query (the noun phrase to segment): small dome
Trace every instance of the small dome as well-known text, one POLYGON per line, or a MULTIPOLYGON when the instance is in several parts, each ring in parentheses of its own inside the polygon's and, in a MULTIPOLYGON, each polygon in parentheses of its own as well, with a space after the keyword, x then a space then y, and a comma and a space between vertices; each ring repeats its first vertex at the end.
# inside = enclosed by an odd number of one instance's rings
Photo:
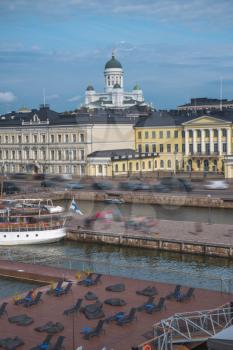
POLYGON ((118 89, 122 87, 117 83, 113 86, 114 89, 118 89))
POLYGON ((89 85, 86 90, 87 91, 94 91, 94 87, 91 85, 89 85))
POLYGON ((118 68, 122 69, 122 67, 121 63, 117 60, 115 58, 114 54, 113 54, 111 59, 105 64, 105 69, 118 68))
POLYGON ((140 88, 139 84, 136 84, 133 88, 133 90, 141 90, 141 86, 140 88))

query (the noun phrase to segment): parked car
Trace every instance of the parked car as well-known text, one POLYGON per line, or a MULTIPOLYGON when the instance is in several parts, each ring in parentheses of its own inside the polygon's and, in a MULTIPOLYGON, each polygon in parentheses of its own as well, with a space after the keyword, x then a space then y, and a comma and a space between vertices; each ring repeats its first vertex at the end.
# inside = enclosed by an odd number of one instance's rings
POLYGON ((184 191, 188 192, 192 191, 192 186, 190 182, 185 179, 172 177, 170 178, 163 178, 160 180, 160 184, 166 187, 167 187, 168 191, 184 191))
POLYGON ((112 184, 108 182, 94 182, 93 184, 93 188, 99 190, 108 190, 112 189, 112 184))
POLYGON ((156 192, 166 193, 169 192, 169 189, 166 185, 159 183, 157 184, 156 184, 152 186, 152 190, 154 190, 156 192))
POLYGON ((56 187, 57 185, 57 183, 53 181, 47 180, 45 180, 41 182, 41 187, 56 187))
POLYGON ((213 180, 211 181, 210 181, 204 185, 204 188, 210 190, 222 190, 227 189, 229 188, 229 184, 226 181, 222 180, 213 180))
POLYGON ((119 184, 119 189, 126 191, 146 191, 151 189, 151 186, 147 184, 140 182, 122 182, 120 183, 119 184))
POLYGON ((77 182, 78 183, 67 183, 65 186, 65 188, 71 190, 82 189, 86 187, 85 185, 77 182))
POLYGON ((5 181, 3 183, 3 190, 2 187, 2 183, 0 186, 0 192, 2 193, 9 194, 13 194, 19 192, 20 192, 20 188, 13 182, 5 181))

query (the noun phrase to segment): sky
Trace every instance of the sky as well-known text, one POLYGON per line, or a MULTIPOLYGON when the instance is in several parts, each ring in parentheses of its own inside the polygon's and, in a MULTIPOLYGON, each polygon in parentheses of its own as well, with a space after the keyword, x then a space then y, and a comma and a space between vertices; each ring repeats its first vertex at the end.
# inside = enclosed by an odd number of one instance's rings
POLYGON ((125 90, 130 91, 136 83, 140 83, 146 101, 153 104, 157 109, 171 109, 188 102, 191 97, 199 97, 220 98, 220 80, 223 82, 223 98, 233 99, 233 0, 83 0, 0 0, 0 114, 23 107, 36 108, 43 102, 43 89, 45 89, 46 101, 56 111, 72 110, 83 104, 86 87, 91 83, 98 92, 104 90, 104 65, 111 56, 113 48, 123 67, 125 90))

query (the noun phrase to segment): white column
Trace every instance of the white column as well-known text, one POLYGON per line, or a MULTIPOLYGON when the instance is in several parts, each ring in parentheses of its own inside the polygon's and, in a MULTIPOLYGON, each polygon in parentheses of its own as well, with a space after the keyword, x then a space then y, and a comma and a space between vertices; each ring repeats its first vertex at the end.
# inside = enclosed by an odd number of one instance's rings
POLYGON ((232 150, 231 149, 231 137, 232 139, 231 127, 227 129, 227 155, 231 155, 232 150))
POLYGON ((214 149, 213 134, 213 129, 211 129, 209 130, 210 134, 210 154, 213 154, 214 153, 214 149))
POLYGON ((219 155, 222 155, 222 132, 220 127, 218 130, 218 149, 219 155))
POLYGON ((205 152, 205 131, 203 128, 201 131, 201 153, 204 154, 205 152))
POLYGON ((193 129, 193 151, 195 155, 197 152, 197 130, 195 129, 193 129))
POLYGON ((186 128, 185 133, 185 155, 187 156, 189 152, 189 144, 188 140, 189 136, 189 132, 186 128))

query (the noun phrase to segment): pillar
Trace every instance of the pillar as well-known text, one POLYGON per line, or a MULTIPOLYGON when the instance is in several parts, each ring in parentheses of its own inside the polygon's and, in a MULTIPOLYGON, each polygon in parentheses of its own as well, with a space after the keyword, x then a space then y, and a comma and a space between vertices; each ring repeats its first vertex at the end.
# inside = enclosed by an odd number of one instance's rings
POLYGON ((201 131, 201 153, 204 154, 205 154, 205 131, 203 128, 201 131))
POLYGON ((231 144, 232 144, 231 142, 232 136, 231 127, 227 129, 227 155, 231 155, 232 150, 231 147, 232 149, 231 144))
POLYGON ((188 135, 189 132, 186 128, 185 133, 185 155, 188 156, 189 152, 189 141, 188 143, 189 139, 189 133, 188 135))
POLYGON ((195 155, 197 152, 197 130, 195 129, 193 129, 193 151, 195 155))
POLYGON ((213 154, 214 153, 214 149, 213 134, 213 129, 211 129, 209 130, 210 134, 210 154, 213 154))
POLYGON ((219 128, 218 131, 218 147, 219 155, 222 155, 222 135, 221 128, 219 128))

